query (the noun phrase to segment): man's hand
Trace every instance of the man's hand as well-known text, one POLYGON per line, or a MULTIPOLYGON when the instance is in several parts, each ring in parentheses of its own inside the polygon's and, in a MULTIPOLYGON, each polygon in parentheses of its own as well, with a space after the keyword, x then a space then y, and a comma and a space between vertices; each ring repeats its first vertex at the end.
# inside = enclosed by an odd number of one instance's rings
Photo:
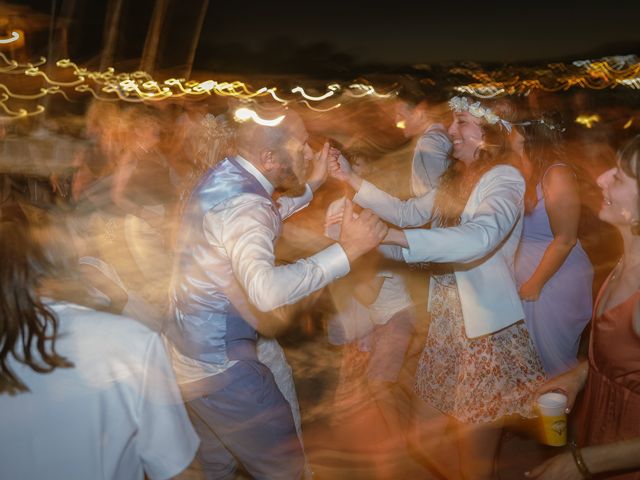
POLYGON ((328 142, 325 142, 321 151, 313 156, 312 163, 312 169, 310 174, 307 179, 307 182, 313 191, 316 191, 324 182, 328 176, 329 166, 329 158, 331 154, 335 155, 340 153, 335 149, 333 149, 328 142))
POLYGON ((345 203, 341 227, 339 244, 343 247, 351 265, 357 259, 369 251, 377 247, 386 236, 388 228, 383 222, 368 209, 363 210, 356 219, 353 215, 353 204, 347 199, 345 203))

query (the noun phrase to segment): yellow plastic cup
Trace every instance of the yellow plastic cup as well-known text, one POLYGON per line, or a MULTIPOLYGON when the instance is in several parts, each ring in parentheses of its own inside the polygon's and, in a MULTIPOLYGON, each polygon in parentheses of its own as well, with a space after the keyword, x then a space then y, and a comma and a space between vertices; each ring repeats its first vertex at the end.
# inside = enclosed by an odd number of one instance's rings
POLYGON ((564 446, 567 442, 567 419, 565 410, 567 406, 567 396, 561 393, 553 392, 542 394, 537 400, 537 406, 541 420, 541 443, 551 446, 564 446))

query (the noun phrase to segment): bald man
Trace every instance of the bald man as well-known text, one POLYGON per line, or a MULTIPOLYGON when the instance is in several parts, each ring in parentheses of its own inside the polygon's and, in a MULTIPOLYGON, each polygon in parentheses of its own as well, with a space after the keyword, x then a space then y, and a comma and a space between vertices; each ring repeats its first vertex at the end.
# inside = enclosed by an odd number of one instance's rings
POLYGON ((301 477, 304 467, 304 456, 296 431, 290 407, 278 389, 271 373, 256 357, 257 335, 273 336, 296 315, 283 307, 294 304, 349 272, 351 263, 379 244, 386 234, 386 226, 368 210, 356 218, 345 214, 340 241, 307 258, 282 266, 275 266, 274 244, 280 233, 282 220, 307 205, 312 197, 312 186, 317 188, 326 178, 328 145, 324 148, 310 181, 306 183, 306 172, 313 153, 307 143, 308 134, 300 117, 292 110, 270 111, 269 118, 285 117, 275 126, 261 125, 253 119, 239 125, 237 133, 237 156, 225 159, 205 174, 187 201, 181 222, 172 291, 173 319, 167 331, 177 376, 192 420, 202 440, 198 455, 207 479, 233 479, 239 462, 255 479, 293 479, 301 477), (285 191, 298 197, 279 197, 277 204, 272 197, 275 191, 285 191))

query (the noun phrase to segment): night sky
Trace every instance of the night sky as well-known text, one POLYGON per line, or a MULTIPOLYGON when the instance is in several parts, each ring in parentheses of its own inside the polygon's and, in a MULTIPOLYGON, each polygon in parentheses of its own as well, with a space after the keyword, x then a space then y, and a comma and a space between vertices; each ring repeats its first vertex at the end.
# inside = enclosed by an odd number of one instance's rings
MULTIPOLYGON (((341 68, 360 65, 394 65, 469 61, 488 62, 539 62, 594 58, 609 55, 640 53, 640 0, 587 2, 561 1, 489 1, 481 2, 459 1, 388 2, 386 6, 370 6, 363 2, 309 1, 263 1, 257 2, 210 1, 196 57, 196 68, 233 70, 286 69, 293 62, 334 62, 341 68)), ((79 57, 86 58, 99 54, 106 1, 77 0, 83 17, 75 23, 75 49, 79 57)), ((133 58, 141 49, 153 6, 153 0, 125 0, 127 24, 122 29, 124 53, 133 58)), ((174 39, 184 34, 200 0, 173 0, 167 36, 174 39)), ((59 10, 64 0, 21 0, 16 3, 28 4, 43 12, 50 12, 52 3, 59 10)), ((171 42, 165 39, 165 64, 180 62, 180 52, 171 53, 171 42)))
POLYGON ((510 2, 496 1, 479 2, 442 0, 437 2, 423 0, 418 2, 388 1, 386 7, 370 7, 364 2, 258 2, 250 8, 240 9, 231 2, 224 4, 212 3, 208 12, 207 27, 203 33, 203 43, 222 43, 235 39, 257 48, 270 38, 281 36, 303 43, 326 41, 363 62, 406 63, 461 61, 465 60, 511 62, 582 56, 593 51, 640 46, 640 1, 580 2, 562 0, 529 2, 515 0, 510 2))

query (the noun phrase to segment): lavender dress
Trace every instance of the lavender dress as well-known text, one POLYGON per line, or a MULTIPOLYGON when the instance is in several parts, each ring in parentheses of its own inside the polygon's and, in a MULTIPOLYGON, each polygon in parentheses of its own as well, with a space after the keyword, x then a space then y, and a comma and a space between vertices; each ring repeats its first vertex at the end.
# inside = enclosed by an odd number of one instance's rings
MULTIPOLYGON (((580 336, 592 313, 592 290, 593 270, 589 259, 578 241, 559 269, 545 284, 537 301, 523 301, 526 325, 547 374, 553 376, 563 372, 575 365, 580 336)), ((541 184, 537 184, 538 201, 533 211, 525 216, 522 237, 516 260, 516 279, 519 286, 528 280, 537 268, 547 247, 554 238, 547 213, 541 184)))

